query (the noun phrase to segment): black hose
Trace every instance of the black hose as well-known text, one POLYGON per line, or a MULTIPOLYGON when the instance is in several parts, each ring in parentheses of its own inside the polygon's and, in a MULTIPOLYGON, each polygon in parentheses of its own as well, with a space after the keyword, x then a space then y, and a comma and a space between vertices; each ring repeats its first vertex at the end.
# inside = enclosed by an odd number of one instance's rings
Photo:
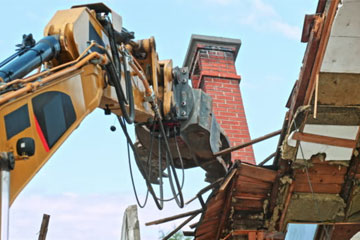
MULTIPOLYGON (((163 205, 159 202, 152 186, 148 175, 146 173, 139 159, 139 157, 134 145, 131 139, 127 130, 125 122, 121 119, 123 118, 119 116, 117 116, 121 127, 123 131, 128 142, 128 146, 130 146, 133 151, 135 160, 139 168, 139 170, 143 176, 145 180, 148 190, 152 196, 157 207, 161 210, 163 209, 163 205)), ((137 198, 138 203, 139 205, 139 202, 137 198)), ((133 181, 133 185, 134 187, 134 183, 133 181)))
POLYGON ((109 75, 109 79, 111 84, 114 86, 118 101, 122 114, 127 123, 131 124, 134 122, 135 114, 134 100, 132 92, 132 88, 131 79, 125 79, 126 83, 126 90, 128 98, 128 101, 126 99, 122 88, 120 83, 120 79, 118 78, 114 64, 111 62, 106 66, 105 67, 109 75), (126 103, 127 101, 129 105, 129 113, 126 109, 126 103))
POLYGON ((177 204, 180 208, 184 207, 184 201, 182 192, 181 188, 176 171, 172 155, 171 153, 169 144, 167 140, 167 135, 165 134, 165 130, 161 120, 159 118, 159 124, 162 137, 163 135, 165 145, 166 153, 166 159, 170 186, 173 196, 177 204), (172 173, 174 176, 175 182, 177 190, 177 193, 173 182, 172 173))
MULTIPOLYGON (((183 161, 178 144, 176 138, 176 127, 174 128, 175 136, 175 140, 177 151, 180 161, 180 163, 182 171, 182 181, 180 189, 182 190, 184 185, 185 179, 185 173, 183 161)), ((166 202, 174 200, 175 198, 179 196, 180 192, 179 191, 176 195, 170 198, 166 199, 157 199, 163 201, 161 202, 166 202)))
POLYGON ((148 189, 147 191, 144 202, 145 203, 141 204, 139 199, 135 185, 133 174, 133 172, 131 162, 130 152, 129 145, 130 145, 128 141, 127 145, 128 159, 128 160, 130 175, 133 189, 134 193, 137 203, 140 208, 144 208, 146 205, 148 199, 149 191, 148 189))
MULTIPOLYGON (((162 150, 161 137, 159 134, 158 149, 158 158, 159 168, 158 166, 159 174, 159 184, 160 198, 157 198, 160 202, 163 207, 164 198, 163 195, 163 177, 162 160, 162 150)), ((152 149, 149 150, 152 151, 152 149)))
POLYGON ((123 113, 126 121, 130 124, 133 122, 134 122, 135 117, 134 100, 133 91, 132 87, 131 76, 130 72, 128 68, 127 59, 129 56, 127 52, 125 51, 123 51, 123 63, 125 80, 126 94, 126 99, 128 103, 129 107, 129 112, 126 111, 126 109, 125 104, 120 105, 120 107, 123 113))
MULTIPOLYGON (((126 63, 125 54, 124 57, 124 67, 125 75, 126 95, 126 99, 120 83, 121 77, 121 70, 120 59, 118 50, 117 45, 115 41, 115 31, 112 26, 111 21, 105 25, 109 36, 109 40, 112 56, 112 59, 106 50, 106 53, 109 58, 114 60, 110 62, 111 69, 111 83, 114 85, 122 114, 124 118, 128 124, 132 124, 135 119, 135 113, 134 100, 132 90, 132 86, 130 73, 125 68, 126 63), (129 113, 126 109, 126 102, 129 106, 129 113)), ((126 52, 123 53, 126 54, 126 52)))

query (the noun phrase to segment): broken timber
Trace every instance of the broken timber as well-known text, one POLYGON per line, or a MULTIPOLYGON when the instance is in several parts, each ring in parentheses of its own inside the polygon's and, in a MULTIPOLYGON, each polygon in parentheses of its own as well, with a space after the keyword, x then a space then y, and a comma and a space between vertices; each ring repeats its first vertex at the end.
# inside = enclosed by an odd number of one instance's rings
MULTIPOLYGON (((195 239, 284 239, 288 223, 319 223, 332 225, 320 225, 315 237, 316 240, 334 239, 350 239, 360 228, 360 155, 359 151, 360 133, 360 96, 357 91, 360 87, 360 58, 358 53, 360 49, 360 18, 357 14, 360 10, 360 2, 345 0, 339 5, 340 0, 320 0, 315 14, 306 16, 304 23, 302 42, 308 42, 299 78, 294 87, 287 104, 288 108, 276 153, 271 155, 257 166, 239 163, 233 176, 222 183, 225 187, 224 191, 214 190, 206 202, 206 209, 195 229, 195 239), (261 167, 273 157, 275 157, 273 165, 261 167), (355 49, 349 48, 350 44, 355 49)), ((258 138, 247 143, 220 151, 214 155, 218 156, 256 143, 258 138)))

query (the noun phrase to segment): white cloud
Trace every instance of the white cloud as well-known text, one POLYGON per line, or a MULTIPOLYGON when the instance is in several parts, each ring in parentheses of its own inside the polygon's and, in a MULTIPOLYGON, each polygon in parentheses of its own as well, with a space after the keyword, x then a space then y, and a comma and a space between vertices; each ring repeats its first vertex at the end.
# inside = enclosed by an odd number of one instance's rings
POLYGON ((285 22, 279 21, 273 21, 272 24, 273 28, 279 32, 283 34, 287 37, 291 39, 294 39, 299 40, 301 35, 301 30, 299 27, 295 26, 293 26, 285 22))
MULTIPOLYGON (((249 26, 257 31, 262 32, 273 32, 278 33, 289 39, 300 40, 301 30, 298 26, 294 26, 290 24, 283 20, 283 19, 272 5, 263 0, 243 0, 239 1, 231 0, 203 0, 210 4, 216 4, 229 7, 240 9, 238 19, 238 23, 249 26)), ((229 21, 233 22, 235 18, 225 18, 229 21)))
POLYGON ((256 12, 263 14, 261 15, 272 16, 277 16, 277 14, 274 8, 270 5, 265 3, 261 0, 252 0, 253 7, 258 11, 256 12))
POLYGON ((250 6, 251 4, 250 10, 241 23, 249 25, 255 28, 259 31, 266 31, 277 32, 290 39, 299 40, 300 38, 301 30, 298 26, 294 26, 287 23, 282 18, 274 8, 274 7, 266 3, 262 0, 250 0, 250 6))

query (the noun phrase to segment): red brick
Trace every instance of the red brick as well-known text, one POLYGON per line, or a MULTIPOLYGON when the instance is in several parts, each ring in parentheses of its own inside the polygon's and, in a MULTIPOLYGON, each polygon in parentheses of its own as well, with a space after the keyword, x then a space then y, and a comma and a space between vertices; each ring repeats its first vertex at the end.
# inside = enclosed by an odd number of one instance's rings
MULTIPOLYGON (((198 86, 201 76, 203 83, 203 90, 213 97, 213 111, 216 118, 231 142, 231 146, 242 144, 250 140, 250 137, 243 105, 242 100, 239 83, 240 77, 236 72, 233 52, 224 52, 220 50, 208 50, 200 48, 197 57, 200 74, 195 76, 191 76, 193 82, 193 86, 198 86)), ((255 161, 252 147, 251 146, 232 153, 232 160, 239 159, 245 162, 255 163, 255 161)))

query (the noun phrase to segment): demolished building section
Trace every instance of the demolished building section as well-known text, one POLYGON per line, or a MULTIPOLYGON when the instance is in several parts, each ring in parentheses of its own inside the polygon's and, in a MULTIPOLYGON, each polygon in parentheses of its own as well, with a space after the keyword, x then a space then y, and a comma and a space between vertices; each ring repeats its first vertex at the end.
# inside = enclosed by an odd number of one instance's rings
MULTIPOLYGON (((236 162, 228 175, 220 186, 213 191, 204 207, 204 211, 194 233, 196 239, 284 239, 288 223, 313 223, 320 224, 314 239, 350 239, 360 228, 360 184, 359 153, 360 98, 357 90, 360 85, 360 37, 360 2, 348 0, 320 0, 315 14, 305 17, 302 39, 307 45, 301 71, 287 104, 288 108, 274 162, 269 166, 255 166, 245 162, 254 163, 245 156, 232 155, 241 162, 236 162)), ((199 68, 194 63, 191 67, 193 74, 192 79, 195 86, 206 87, 199 68)), ((222 49, 220 43, 208 42, 202 45, 208 49, 222 49)), ((250 140, 239 136, 242 142, 250 140)), ((246 121, 239 126, 247 127, 246 121)), ((199 50, 199 56, 206 53, 199 50)), ((218 74, 219 80, 225 76, 218 74)), ((236 48, 231 48, 236 52, 236 48)))

